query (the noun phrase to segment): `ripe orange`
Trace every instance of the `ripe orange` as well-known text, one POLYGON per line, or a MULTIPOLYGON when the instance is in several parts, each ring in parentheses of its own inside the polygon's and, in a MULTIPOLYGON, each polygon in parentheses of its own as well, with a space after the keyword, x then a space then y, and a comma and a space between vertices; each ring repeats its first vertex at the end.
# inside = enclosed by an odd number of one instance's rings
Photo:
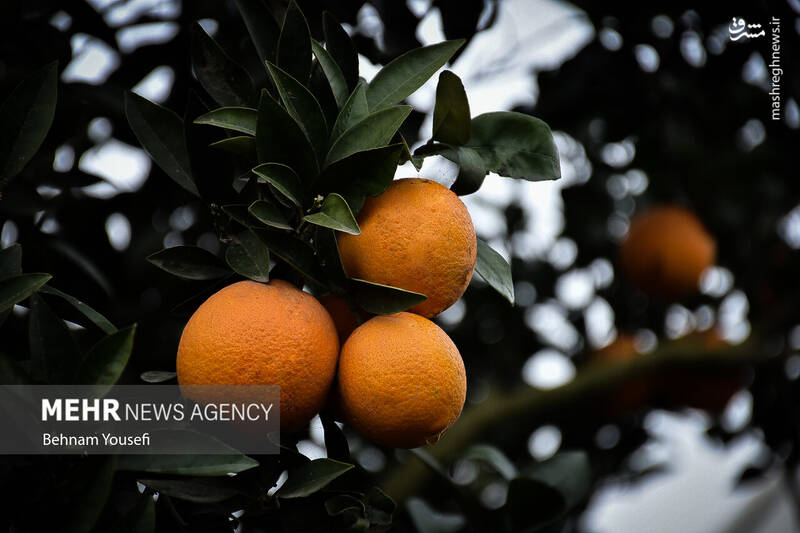
POLYGON ((276 384, 280 386, 280 429, 290 431, 301 429, 322 407, 334 377, 339 349, 339 343, 333 321, 322 305, 312 296, 281 280, 274 280, 266 284, 244 281, 227 286, 213 295, 196 310, 183 331, 177 354, 177 374, 180 385, 261 385, 276 384))
POLYGON ((691 212, 684 208, 675 206, 663 206, 644 211, 632 220, 628 234, 620 249, 621 265, 629 279, 647 293, 669 299, 683 298, 697 291, 699 280, 703 271, 714 263, 716 251, 715 240, 707 232, 698 218, 691 212))
MULTIPOLYGON (((622 415, 636 411, 642 407, 649 399, 652 387, 649 381, 643 378, 637 378, 622 383, 608 396, 608 411, 615 415, 622 415)), ((594 352, 591 356, 591 361, 596 364, 605 365, 625 363, 643 355, 636 349, 634 336, 629 334, 620 334, 612 343, 594 352)))
POLYGON ((460 415, 466 397, 466 378, 463 362, 456 346, 444 331, 431 321, 416 314, 402 312, 391 315, 376 316, 355 330, 342 348, 338 376, 338 389, 341 410, 346 421, 362 434, 377 443, 391 447, 410 448, 436 442, 460 415))
POLYGON ((423 179, 409 178, 394 181, 383 194, 367 200, 357 219, 362 232, 358 236, 340 233, 338 241, 344 268, 349 276, 424 294, 428 299, 408 311, 430 318, 440 313, 458 300, 468 286, 474 270, 477 251, 477 241, 471 218, 465 206, 455 193, 435 182, 423 179))

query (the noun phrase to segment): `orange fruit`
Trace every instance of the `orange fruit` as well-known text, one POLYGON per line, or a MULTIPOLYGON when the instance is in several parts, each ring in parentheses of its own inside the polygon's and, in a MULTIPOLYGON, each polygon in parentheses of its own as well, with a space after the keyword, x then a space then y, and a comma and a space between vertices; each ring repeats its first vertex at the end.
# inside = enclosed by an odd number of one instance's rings
POLYGON ((409 178, 394 181, 382 195, 367 199, 358 217, 361 235, 339 234, 338 241, 343 265, 348 276, 424 294, 428 299, 408 311, 430 318, 440 313, 458 300, 468 286, 474 270, 477 251, 477 241, 471 218, 465 206, 455 193, 436 182, 424 179, 409 178))
MULTIPOLYGON (((642 407, 649 399, 651 387, 649 381, 643 378, 635 378, 622 383, 614 391, 609 394, 608 400, 608 410, 611 414, 622 415, 636 411, 642 407)), ((612 343, 594 352, 589 359, 594 363, 601 365, 607 365, 625 363, 643 355, 635 348, 635 339, 633 335, 627 334, 620 334, 612 343)))
POLYGON ((334 377, 339 349, 338 337, 333 321, 322 305, 312 296, 281 280, 272 280, 267 284, 245 281, 232 284, 215 293, 198 308, 187 323, 180 340, 177 356, 178 383, 182 385, 280 385, 280 425, 282 430, 291 431, 301 429, 323 406, 334 377))
POLYGON ((350 306, 346 299, 334 293, 326 293, 318 298, 319 302, 324 306, 332 318, 339 337, 340 344, 344 343, 350 335, 362 322, 370 317, 368 313, 357 310, 350 306))
POLYGON ((456 346, 444 331, 428 319, 408 312, 374 317, 355 330, 343 347, 340 356, 338 376, 338 391, 341 410, 346 421, 367 438, 382 445, 401 448, 412 448, 436 442, 460 415, 466 397, 466 377, 463 362, 456 346))
POLYGON ((715 262, 716 244, 697 217, 690 210, 675 206, 664 206, 647 210, 633 218, 627 236, 620 249, 621 266, 629 279, 648 294, 668 299, 682 298, 696 292, 702 272, 715 262))

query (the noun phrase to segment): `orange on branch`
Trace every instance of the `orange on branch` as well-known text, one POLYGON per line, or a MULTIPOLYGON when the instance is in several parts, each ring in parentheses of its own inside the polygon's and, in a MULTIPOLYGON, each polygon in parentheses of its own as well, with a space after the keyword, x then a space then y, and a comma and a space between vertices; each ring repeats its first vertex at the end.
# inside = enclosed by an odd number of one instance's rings
POLYGON ((348 276, 376 283, 393 286, 426 295, 428 299, 408 311, 430 318, 440 313, 456 302, 467 288, 474 270, 477 253, 477 241, 471 218, 465 206, 455 193, 433 181, 414 178, 395 180, 383 194, 367 200, 358 217, 361 235, 339 234, 338 241, 343 264, 348 276))

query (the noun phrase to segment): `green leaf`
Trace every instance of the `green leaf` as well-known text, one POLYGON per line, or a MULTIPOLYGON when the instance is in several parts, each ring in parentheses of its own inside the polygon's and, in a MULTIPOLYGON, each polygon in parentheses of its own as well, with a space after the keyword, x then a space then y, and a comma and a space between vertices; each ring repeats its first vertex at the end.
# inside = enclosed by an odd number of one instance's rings
POLYGON ((256 49, 258 56, 262 63, 267 60, 271 61, 275 60, 280 29, 277 22, 261 0, 236 0, 236 4, 256 49))
POLYGON ((251 220, 250 214, 248 210, 248 206, 244 204, 235 204, 231 205, 226 205, 222 206, 222 211, 234 220, 244 226, 249 227, 253 226, 255 221, 251 220))
POLYGON ((359 82, 358 54, 355 46, 351 38, 330 12, 325 11, 323 14, 323 29, 326 46, 329 53, 339 66, 347 84, 348 91, 352 91, 359 82))
POLYGON ((129 123, 135 135, 144 149, 162 170, 178 184, 193 194, 199 195, 198 191, 191 173, 189 156, 184 129, 183 120, 172 111, 131 92, 126 92, 125 97, 125 112, 129 123))
POLYGON ((22 274, 22 247, 18 244, 15 243, 6 248, 0 250, 0 281, 16 275, 22 274))
POLYGON ((254 229, 255 233, 267 246, 272 254, 278 257, 305 277, 316 283, 322 287, 326 287, 325 279, 312 249, 303 241, 287 235, 268 230, 260 230, 254 229))
POLYGON ((321 268, 329 282, 332 289, 337 289, 341 292, 345 292, 350 283, 344 270, 339 252, 338 244, 336 235, 334 231, 329 229, 318 226, 316 229, 314 243, 316 247, 318 257, 321 268))
POLYGON ((560 492, 564 499, 568 508, 572 508, 583 500, 589 492, 591 487, 591 467, 587 454, 582 451, 564 451, 542 462, 533 465, 523 471, 523 475, 549 485, 560 492))
POLYGON ((241 275, 254 281, 265 283, 269 281, 269 274, 270 264, 269 251, 266 245, 248 229, 237 235, 236 242, 230 244, 226 251, 225 256, 228 265, 236 272, 241 275))
POLYGON ((436 92, 436 100, 433 119, 432 139, 455 145, 462 145, 468 142, 471 136, 471 119, 468 99, 463 85, 460 79, 452 72, 445 70, 440 74, 436 92))
POLYGON ((21 83, 13 90, 0 107, 0 189, 22 170, 39 149, 51 126, 55 115, 58 81, 58 62, 54 61, 46 65, 21 83))
POLYGON ((40 289, 40 293, 60 297, 71 305, 105 333, 110 335, 118 330, 108 319, 85 303, 76 298, 53 287, 45 285, 40 289))
POLYGON ((201 478, 199 479, 143 479, 138 482, 159 493, 182 500, 204 504, 221 502, 229 499, 239 494, 239 490, 231 478, 201 478))
POLYGON ((77 345, 64 321, 55 314, 39 295, 35 294, 31 298, 28 333, 32 365, 45 380, 51 384, 61 384, 72 383, 76 374, 80 361, 77 345))
POLYGON ((77 383, 93 385, 115 385, 125 368, 133 348, 133 342, 136 326, 132 325, 104 338, 95 345, 86 355, 78 373, 77 383))
POLYGON ((325 159, 325 166, 332 164, 358 152, 381 147, 389 143, 413 108, 409 106, 392 106, 370 114, 343 133, 332 145, 325 159))
POLYGON ((27 298, 51 279, 51 275, 43 273, 30 273, 10 277, 4 280, 0 281, 0 312, 11 309, 16 304, 27 298))
POLYGON ((464 454, 463 459, 476 460, 485 462, 493 468, 507 480, 517 477, 517 469, 501 450, 494 446, 482 444, 478 444, 470 447, 464 454))
POLYGON ((406 310, 426 300, 427 296, 395 287, 375 283, 355 278, 351 278, 353 294, 357 302, 365 310, 374 314, 390 314, 406 310))
POLYGON ((460 165, 459 176, 451 189, 458 194, 470 194, 478 189, 487 173, 494 172, 502 176, 532 181, 560 179, 560 166, 558 152, 548 125, 535 117, 515 112, 497 112, 480 115, 472 120, 472 137, 466 145, 459 147, 420 147, 428 151, 433 150, 460 165))
POLYGON ((513 305, 515 299, 513 281, 510 267, 503 257, 482 240, 478 238, 477 243, 477 257, 475 269, 486 282, 513 305))
POLYGON ((258 114, 257 110, 245 107, 223 107, 211 111, 195 119, 193 123, 198 124, 210 125, 236 131, 250 135, 255 136, 257 124, 258 114))
POLYGON ((250 136, 236 136, 223 139, 210 144, 209 147, 219 149, 235 155, 246 157, 253 162, 257 161, 257 154, 255 138, 250 136))
POLYGON ((369 113, 369 109, 366 97, 366 83, 360 81, 346 101, 339 114, 333 126, 330 138, 334 141, 338 139, 341 135, 351 127, 366 117, 369 113))
MULTIPOLYGON (((230 448, 231 454, 197 455, 193 454, 133 455, 125 455, 119 456, 118 466, 119 470, 191 476, 225 476, 231 473, 237 473, 257 467, 259 464, 256 460, 241 454, 230 448)), ((229 448, 213 438, 200 433, 194 433, 191 438, 196 445, 199 439, 207 439, 214 442, 222 448, 229 448)), ((172 433, 180 433, 176 431, 172 433)))
POLYGON ((381 490, 379 487, 376 486, 369 489, 366 496, 367 510, 367 516, 372 524, 381 525, 391 525, 392 521, 392 516, 396 510, 397 506, 393 499, 381 490))
POLYGON ((73 512, 72 516, 66 519, 63 530, 68 533, 79 533, 92 531, 100 518, 111 493, 113 479, 116 467, 116 455, 92 459, 100 464, 92 470, 87 486, 81 492, 80 502, 72 506, 73 512))
POLYGON ((135 506, 127 513, 121 516, 117 522, 112 526, 111 530, 120 533, 155 533, 155 503, 151 494, 146 492, 140 496, 135 506))
POLYGON ((316 154, 308 138, 293 117, 269 95, 266 90, 262 90, 260 102, 256 135, 258 156, 261 163, 281 163, 295 170, 304 183, 309 183, 317 176, 319 169, 316 154))
POLYGON ((140 374, 140 379, 148 383, 161 383, 175 379, 177 376, 176 372, 162 371, 147 371, 140 374))
POLYGON ((318 154, 323 154, 328 138, 328 126, 320 104, 306 86, 280 68, 268 62, 267 68, 278 90, 279 95, 287 111, 298 124, 315 148, 318 154))
POLYGON ((378 72, 370 83, 367 94, 370 109, 374 110, 389 106, 400 102, 420 88, 437 70, 443 66, 464 43, 463 39, 446 41, 433 45, 412 50, 398 57, 385 66, 378 72))
POLYGON ((304 220, 316 225, 332 229, 354 235, 360 235, 361 231, 345 199, 341 195, 334 193, 330 193, 324 200, 320 211, 309 215, 304 216, 304 220))
POLYGON ((300 179, 296 173, 289 166, 277 163, 264 163, 252 169, 252 172, 274 187, 286 198, 298 207, 302 206, 304 195, 300 179))
POLYGON ((320 414, 320 419, 323 427, 325 448, 328 456, 331 459, 347 462, 350 461, 350 453, 347 439, 342 430, 336 423, 332 416, 324 412, 320 414))
POLYGON ((233 60, 212 37, 208 35, 199 23, 195 22, 192 26, 191 33, 191 53, 194 70, 200 83, 216 102, 223 106, 246 106, 252 103, 256 95, 252 79, 244 68, 233 60))
POLYGON ((319 458, 293 469, 288 472, 288 478, 282 487, 276 492, 276 496, 286 499, 291 498, 305 497, 315 493, 322 489, 335 479, 351 469, 354 465, 326 458, 319 458))
POLYGON ((420 533, 454 533, 463 529, 466 522, 463 516, 458 514, 442 513, 435 510, 422 500, 418 498, 412 498, 406 503, 406 507, 414 525, 416 531, 420 533))
POLYGON ((355 511, 362 516, 366 513, 365 505, 362 501, 354 496, 346 494, 340 494, 327 499, 325 502, 325 509, 329 516, 337 516, 349 511, 355 511))
POLYGON ((297 80, 305 84, 309 78, 311 67, 311 42, 310 31, 305 17, 295 1, 291 0, 286 11, 277 46, 277 65, 297 80))
POLYGON ((230 272, 222 261, 214 255, 206 250, 195 246, 174 246, 154 253, 147 257, 148 261, 165 271, 182 278, 194 280, 206 280, 219 278, 228 275, 230 272))
POLYGON ((269 202, 263 199, 257 200, 250 205, 248 209, 249 213, 258 220, 269 226, 281 229, 285 229, 289 230, 293 229, 284 215, 276 206, 269 202))
MULTIPOLYGON (((325 117, 327 126, 333 125, 335 122, 339 113, 339 107, 330 84, 319 62, 320 61, 314 60, 312 66, 309 88, 319 103, 325 117)), ((326 144, 325 149, 327 149, 329 138, 329 132, 326 132, 326 144)))
POLYGON ((333 164, 325 169, 319 178, 315 189, 325 192, 332 191, 338 191, 344 193, 352 191, 371 196, 376 196, 384 192, 393 181, 401 153, 403 148, 401 144, 393 144, 384 147, 358 152, 333 164))
POLYGON ((347 82, 341 69, 338 64, 326 49, 318 42, 312 39, 312 49, 314 54, 322 68, 329 82, 338 107, 340 109, 345 105, 350 93, 347 82))

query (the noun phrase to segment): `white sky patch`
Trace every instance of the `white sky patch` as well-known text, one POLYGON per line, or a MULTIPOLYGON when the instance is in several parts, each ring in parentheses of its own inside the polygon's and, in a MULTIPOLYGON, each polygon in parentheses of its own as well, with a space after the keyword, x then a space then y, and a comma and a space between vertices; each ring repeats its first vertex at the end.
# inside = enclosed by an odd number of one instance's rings
POLYGON ((522 370, 522 375, 523 379, 527 384, 540 389, 552 389, 564 385, 574 378, 576 371, 574 364, 562 353, 552 349, 543 349, 532 356, 524 363, 522 370))
POLYGON ((163 104, 167 99, 171 91, 174 82, 175 74, 172 68, 164 65, 157 67, 142 79, 138 84, 133 87, 132 91, 141 96, 156 103, 163 104))
POLYGON ((98 39, 79 32, 71 37, 71 43, 73 58, 63 71, 61 77, 62 81, 66 83, 77 82, 99 85, 105 82, 114 70, 118 69, 120 62, 119 55, 107 44, 98 39))
POLYGON ((116 139, 111 139, 104 143, 91 148, 82 155, 79 162, 79 168, 83 171, 102 178, 109 184, 113 186, 116 192, 132 192, 138 190, 146 180, 151 168, 151 160, 141 149, 133 147, 116 139))
POLYGON ((175 37, 179 30, 178 24, 171 22, 154 22, 152 23, 139 24, 125 27, 117 31, 116 36, 117 41, 120 51, 125 54, 129 53, 142 46, 166 43, 175 37))

